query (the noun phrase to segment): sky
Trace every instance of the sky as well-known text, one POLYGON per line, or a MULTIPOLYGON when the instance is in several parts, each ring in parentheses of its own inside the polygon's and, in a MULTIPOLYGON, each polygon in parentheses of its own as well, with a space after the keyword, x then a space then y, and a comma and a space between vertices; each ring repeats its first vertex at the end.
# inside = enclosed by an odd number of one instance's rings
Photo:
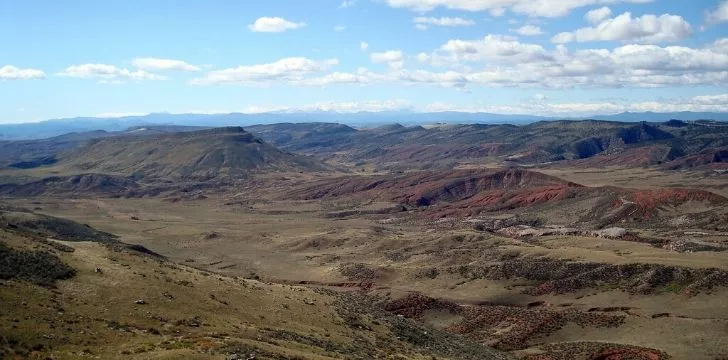
POLYGON ((705 111, 728 112, 728 0, 264 0, 57 0, 0 0, 0 123, 17 123, 78 116, 112 117, 156 112, 191 113, 334 111, 406 111, 427 112, 454 111, 557 116, 577 116, 635 111, 705 111))

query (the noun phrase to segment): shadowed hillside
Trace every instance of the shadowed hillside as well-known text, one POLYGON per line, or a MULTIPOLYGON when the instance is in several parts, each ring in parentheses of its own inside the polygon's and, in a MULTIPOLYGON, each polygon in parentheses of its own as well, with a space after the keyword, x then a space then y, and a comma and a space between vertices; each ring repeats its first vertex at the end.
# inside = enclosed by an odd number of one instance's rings
POLYGON ((60 165, 75 171, 104 173, 131 176, 137 178, 168 178, 205 179, 244 176, 259 170, 292 171, 310 171, 325 170, 324 166, 314 160, 282 151, 268 144, 239 127, 230 127, 190 132, 145 136, 126 136, 93 140, 81 148, 62 154, 59 160, 60 165))
POLYGON ((534 164, 595 159, 587 163, 575 164, 581 166, 616 165, 622 163, 639 166, 663 163, 706 150, 728 146, 728 126, 722 123, 709 121, 652 123, 628 123, 587 120, 583 121, 545 121, 521 126, 480 124, 448 125, 421 127, 386 126, 370 129, 342 131, 337 124, 280 124, 251 126, 249 130, 283 149, 351 163, 370 162, 384 169, 418 169, 451 167, 457 163, 478 162, 490 157, 521 164, 534 164))

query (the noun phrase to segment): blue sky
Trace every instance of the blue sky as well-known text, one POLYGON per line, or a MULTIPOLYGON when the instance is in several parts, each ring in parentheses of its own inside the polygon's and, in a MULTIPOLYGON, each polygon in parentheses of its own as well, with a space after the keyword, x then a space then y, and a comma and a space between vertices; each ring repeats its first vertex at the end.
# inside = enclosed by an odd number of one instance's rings
POLYGON ((153 112, 199 113, 326 110, 342 112, 400 110, 427 111, 477 111, 550 115, 580 115, 629 111, 728 111, 728 0, 347 0, 272 0, 258 1, 214 0, 202 1, 170 0, 80 1, 0 0, 0 123, 27 122, 60 117, 138 114, 153 112))

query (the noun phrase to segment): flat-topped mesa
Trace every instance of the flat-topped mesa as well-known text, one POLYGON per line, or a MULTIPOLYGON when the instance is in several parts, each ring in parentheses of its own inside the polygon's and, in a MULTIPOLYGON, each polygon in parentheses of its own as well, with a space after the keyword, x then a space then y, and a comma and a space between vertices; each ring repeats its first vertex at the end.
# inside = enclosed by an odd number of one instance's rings
POLYGON ((209 179, 228 177, 245 176, 253 172, 268 171, 312 171, 323 170, 327 167, 313 159, 282 151, 239 127, 220 128, 146 136, 124 136, 94 140, 79 148, 60 155, 59 165, 84 173, 95 172, 142 178, 168 178, 209 179))
POLYGON ((241 127, 237 126, 231 126, 229 127, 214 128, 188 132, 181 132, 157 135, 156 138, 163 137, 172 136, 180 138, 198 138, 203 137, 224 139, 226 141, 236 141, 246 143, 251 143, 264 144, 263 140, 248 132, 241 127))

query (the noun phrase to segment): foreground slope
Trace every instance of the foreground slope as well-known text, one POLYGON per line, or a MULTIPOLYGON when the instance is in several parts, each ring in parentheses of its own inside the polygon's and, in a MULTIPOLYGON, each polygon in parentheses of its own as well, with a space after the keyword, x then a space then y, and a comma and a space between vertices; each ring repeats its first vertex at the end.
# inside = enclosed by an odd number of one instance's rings
POLYGON ((69 241, 48 240, 24 228, 8 226, 12 221, 0 225, 0 317, 0 358, 75 359, 83 357, 110 359, 225 359, 329 359, 342 357, 364 359, 393 357, 418 359, 442 358, 457 359, 510 359, 491 349, 383 312, 362 297, 293 286, 263 283, 258 281, 220 275, 177 264, 130 249, 111 246, 92 234, 69 241))

